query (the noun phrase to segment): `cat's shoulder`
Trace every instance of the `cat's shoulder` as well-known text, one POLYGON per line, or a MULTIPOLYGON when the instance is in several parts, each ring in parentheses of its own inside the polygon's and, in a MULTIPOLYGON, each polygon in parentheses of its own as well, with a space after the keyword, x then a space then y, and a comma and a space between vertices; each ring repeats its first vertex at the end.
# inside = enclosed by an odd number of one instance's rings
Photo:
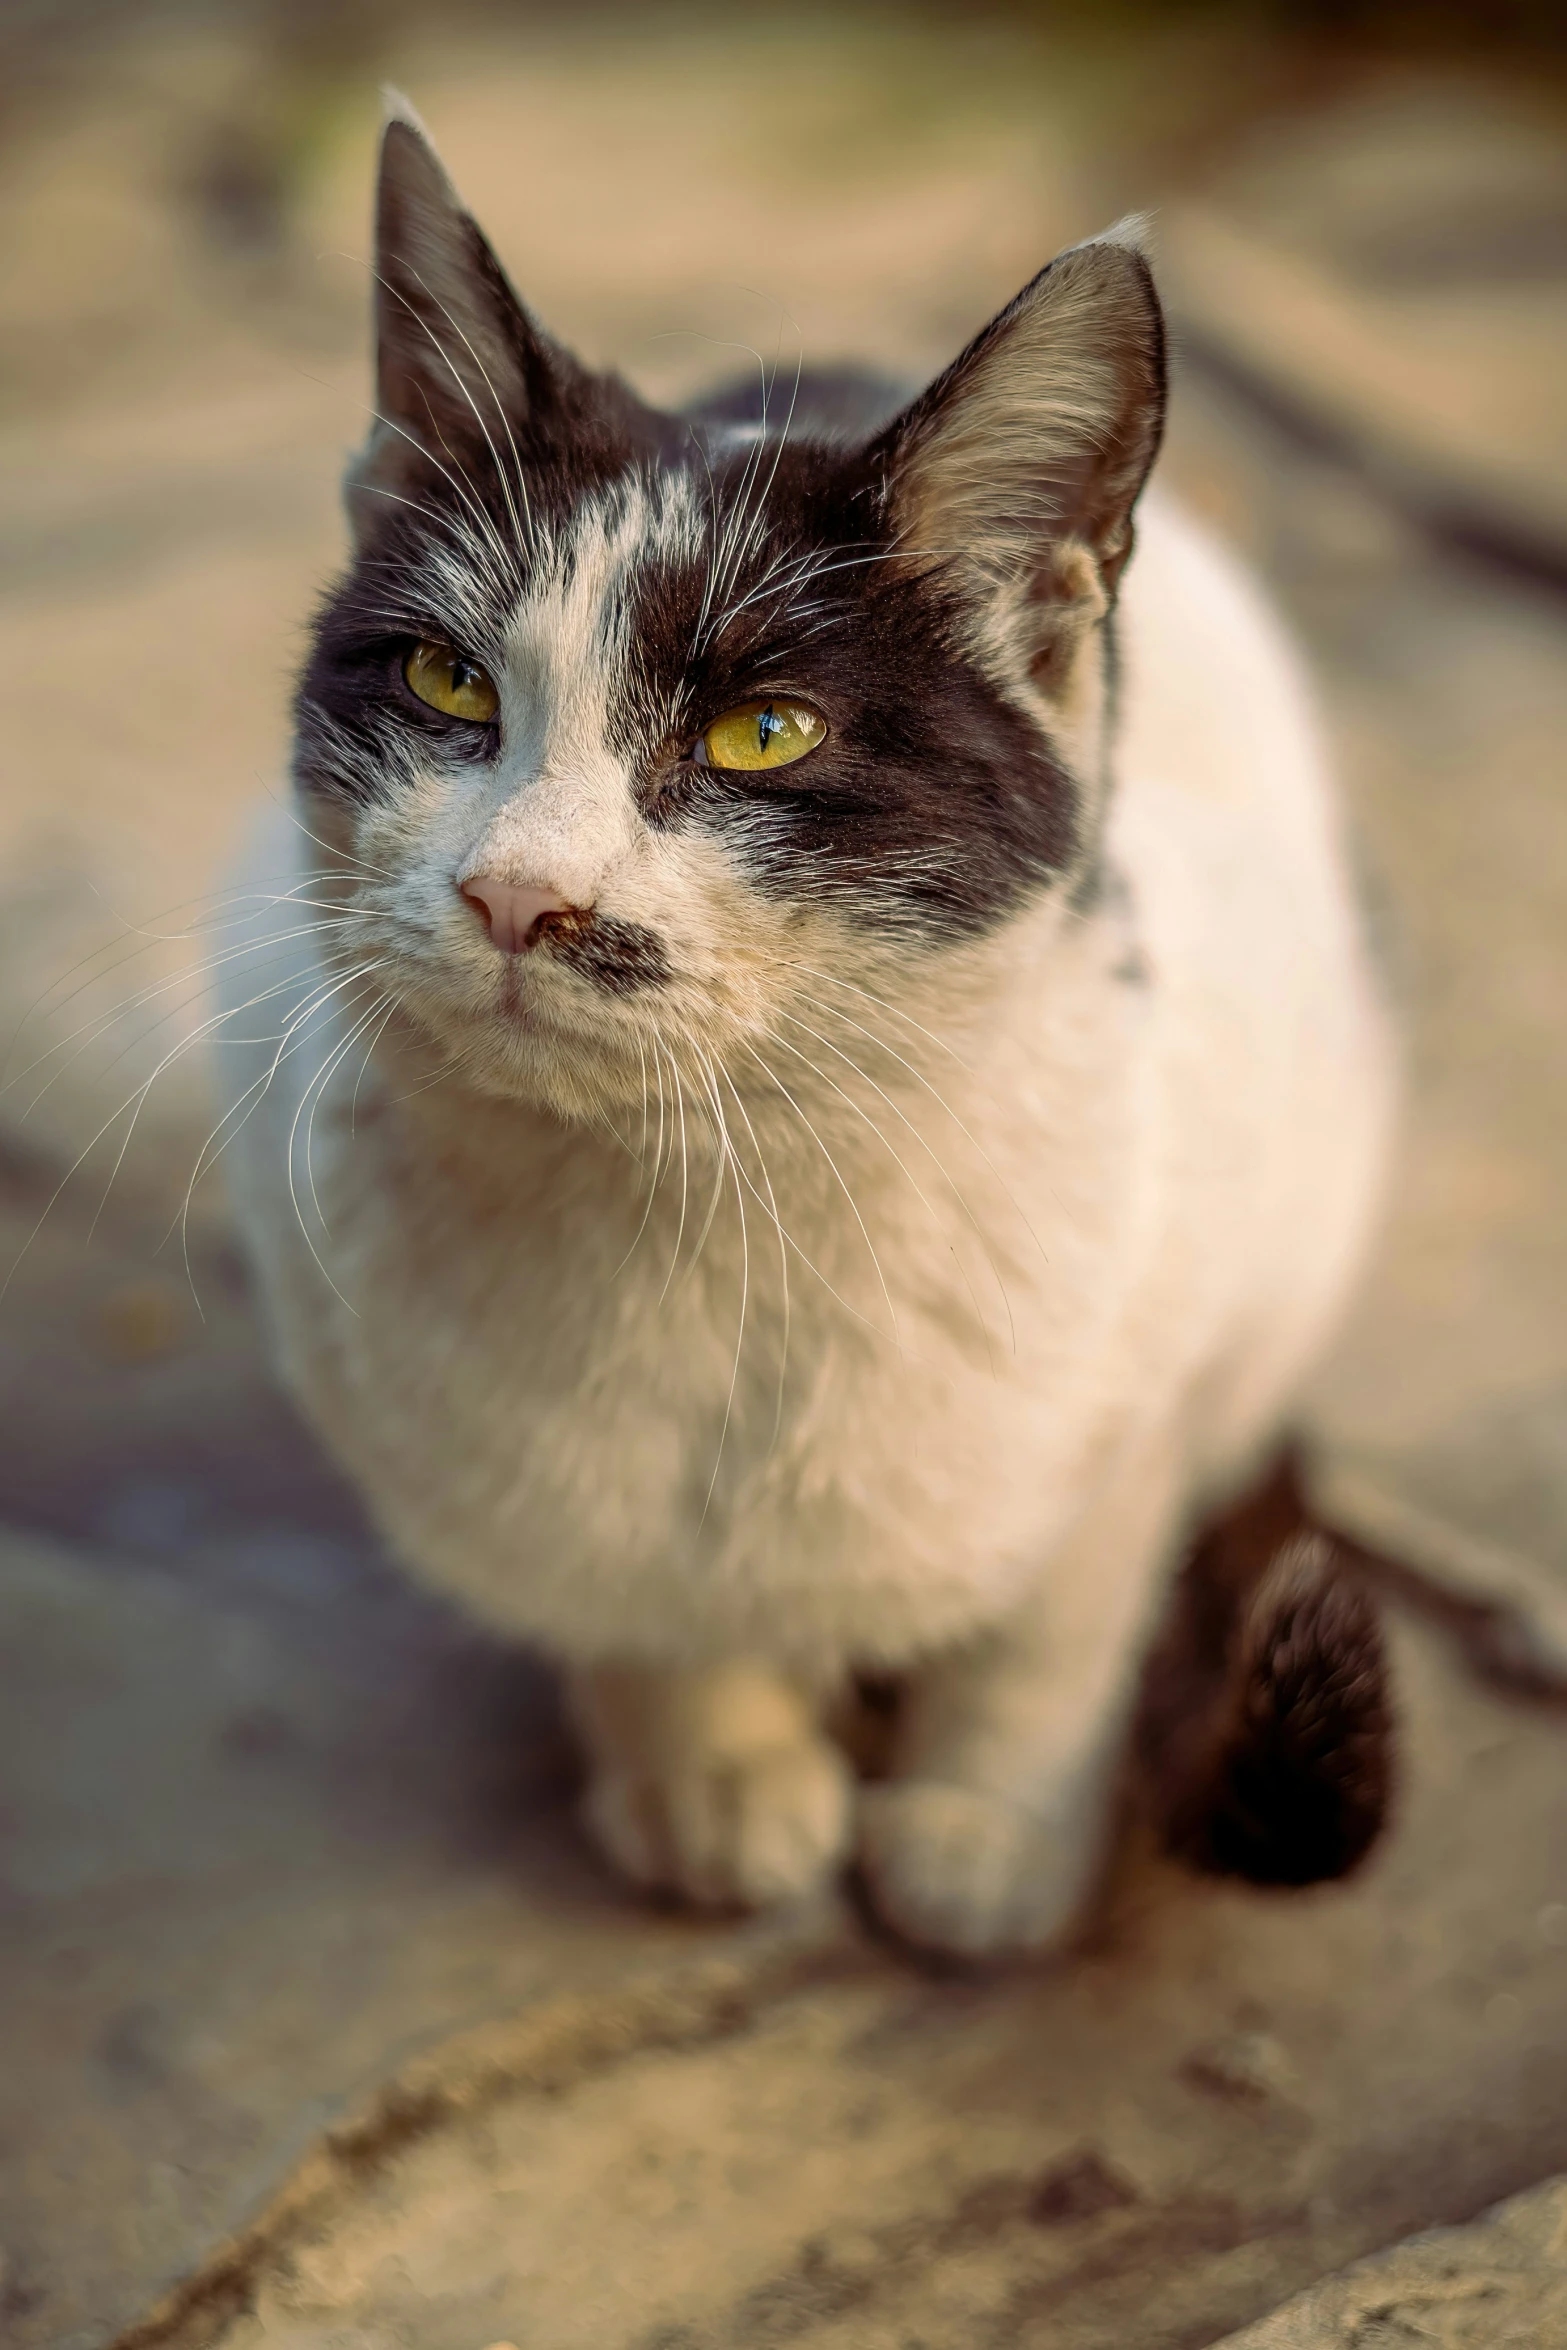
POLYGON ((1303 668, 1292 634, 1256 569, 1219 529, 1174 492, 1157 485, 1146 493, 1138 508, 1136 555, 1128 570, 1121 598, 1122 628, 1141 640, 1167 640, 1191 657, 1193 647, 1202 648, 1196 667, 1212 661, 1249 662, 1272 673, 1273 682, 1298 687, 1303 668))

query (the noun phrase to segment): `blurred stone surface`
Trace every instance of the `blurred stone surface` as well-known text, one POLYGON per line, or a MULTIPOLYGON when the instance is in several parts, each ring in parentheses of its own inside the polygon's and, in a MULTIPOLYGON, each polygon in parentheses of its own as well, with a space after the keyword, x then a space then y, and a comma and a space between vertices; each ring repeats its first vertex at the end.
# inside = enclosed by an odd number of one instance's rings
MULTIPOLYGON (((1412 1739, 1399 1833, 1363 1884, 1289 1903, 1213 1891, 1130 1857, 1100 1943, 1077 1968, 987 1984, 925 1979, 833 1912, 801 1926, 799 1949, 639 1908, 601 1877, 570 1824, 572 1768, 545 1677, 402 1585, 270 1382, 215 1184, 186 1193, 214 1107, 194 1056, 171 1062, 114 1161, 144 1077, 203 1018, 200 957, 244 947, 211 889, 245 805, 278 783, 300 620, 339 547, 335 477, 364 420, 363 262, 373 104, 336 83, 265 239, 218 239, 190 207, 197 129, 242 107, 243 50, 159 33, 81 49, 81 88, 17 118, 0 162, 7 388, 0 430, 0 594, 10 686, 0 794, 0 1019, 17 1037, 0 1122, 0 1519, 30 1530, 0 1539, 0 2325, 25 2350, 93 2350, 247 2226, 258 2309, 229 2338, 359 2350, 541 2342, 712 2350, 728 2342, 1193 2350, 1375 2244, 1473 2211, 1567 2162, 1567 1921, 1562 1716, 1477 1689, 1429 1629, 1400 1631, 1412 1739), (346 2112, 386 2116, 423 2047, 421 2131, 356 2168, 330 2152, 346 2112), (284 2178, 325 2186, 309 2245, 278 2232, 284 2178)), ((1368 484, 1354 435, 1292 436, 1229 381, 1180 376, 1168 474, 1254 557, 1308 642, 1393 943, 1409 1038, 1409 1138, 1374 1279, 1313 1406, 1327 1465, 1559 1609, 1567 1545, 1567 1120, 1559 1031, 1567 995, 1567 658, 1560 602, 1527 578, 1444 551, 1368 484)), ((393 58, 545 318, 662 394, 760 353, 934 363, 1060 243, 1155 189, 1100 167, 1107 126, 1184 102, 1156 32, 1100 78, 1016 28, 881 35, 846 16, 840 28, 417 37, 393 58), (790 139, 757 139, 749 99, 788 89, 790 139), (670 165, 668 124, 700 126, 670 165)), ((1442 135, 1318 115, 1206 170, 1209 214, 1353 297, 1367 335, 1457 299, 1506 325, 1555 301, 1539 152, 1447 95, 1442 135), (1469 206, 1517 265, 1481 299, 1469 206), (1410 261, 1429 216, 1470 258, 1410 261)), ((1550 324, 1516 329, 1511 417, 1551 417, 1550 324)), ((1388 430, 1470 347, 1433 329, 1388 430)))
POLYGON ((1168 287, 1189 346, 1255 385, 1308 430, 1344 448, 1430 521, 1535 561, 1567 580, 1567 408, 1559 393, 1567 363, 1567 152, 1558 93, 1489 85, 1471 75, 1390 78, 1297 119, 1258 124, 1201 191, 1174 205, 1159 226, 1168 287))
POLYGON ((1260 2323, 1228 2338, 1215 2350, 1379 2350, 1405 2340, 1428 2344, 1435 2350, 1539 2350, 1567 2339, 1567 2181, 1557 2180, 1509 2200, 1468 2227, 1426 2232, 1339 2277, 1330 2278, 1260 2323))
POLYGON ((475 2030, 423 2056, 333 2127, 257 2221, 131 2342, 140 2350, 468 2350, 501 2337, 561 2350, 1062 2350, 1197 2350, 1317 2276, 1431 2221, 1462 2217, 1567 2162, 1567 1954, 1552 1933, 1567 1831, 1562 1719, 1482 1692, 1430 1632, 1399 1626, 1395 1652, 1406 1725, 1405 1788, 1398 1827, 1366 1876, 1347 1886, 1281 1899, 1191 1882, 1138 1851, 1126 1855, 1096 1935, 1069 1963, 987 1977, 929 1975, 830 1915, 777 1936, 712 1937, 713 1956, 475 2030))
POLYGON ((626 1903, 593 1866, 569 1817, 573 1772, 546 1678, 521 1657, 496 1651, 338 1540, 256 1515, 246 1533, 194 1543, 174 1493, 143 1489, 142 1555, 0 1539, 0 2217, 0 2339, 54 2346, 102 2341, 150 2290, 196 2262, 293 2160, 336 2106, 411 2043, 571 1985, 587 1986, 685 1949, 701 1929, 626 1903))

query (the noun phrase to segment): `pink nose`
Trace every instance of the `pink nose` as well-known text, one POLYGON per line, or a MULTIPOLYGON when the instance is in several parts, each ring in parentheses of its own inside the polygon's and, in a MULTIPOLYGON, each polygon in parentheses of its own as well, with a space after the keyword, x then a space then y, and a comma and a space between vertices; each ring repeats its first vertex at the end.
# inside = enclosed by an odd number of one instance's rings
POLYGON ((520 886, 490 875, 480 875, 459 884, 461 893, 483 920, 496 947, 507 954, 521 953, 535 943, 541 918, 549 913, 569 910, 567 899, 547 888, 520 886))

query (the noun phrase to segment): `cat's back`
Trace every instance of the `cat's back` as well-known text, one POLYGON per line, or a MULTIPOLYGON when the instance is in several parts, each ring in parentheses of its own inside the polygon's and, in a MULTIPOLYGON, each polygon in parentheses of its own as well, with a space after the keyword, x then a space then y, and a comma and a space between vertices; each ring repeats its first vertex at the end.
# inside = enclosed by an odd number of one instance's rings
POLYGON ((1111 855, 1137 883, 1149 923, 1164 927, 1167 960, 1209 962, 1234 986, 1234 958, 1259 958, 1247 993, 1277 1019, 1298 990, 1308 989, 1325 1012, 1336 1002, 1377 1019, 1377 997, 1339 795, 1307 672, 1287 627, 1251 570, 1211 530, 1171 499, 1154 493, 1140 510, 1138 543, 1121 598, 1115 796, 1109 823, 1111 855))
POLYGON ((1236 1323, 1267 1322, 1267 1355, 1292 1347, 1304 1361, 1335 1318, 1365 1247, 1381 1196, 1396 1088, 1393 1040, 1349 851, 1345 818, 1305 667, 1286 625, 1243 562, 1172 499, 1147 498, 1121 604, 1122 664, 1115 792, 1108 823, 1107 862, 1129 893, 1158 1046, 1164 1190, 1174 1222, 1203 1255, 1236 1323))
POLYGON ((1117 718, 1117 766, 1138 784, 1156 780, 1177 789, 1194 803, 1223 808, 1233 819, 1255 814, 1267 803, 1276 821, 1289 807, 1298 821, 1308 805, 1325 812, 1332 797, 1308 679, 1290 633, 1260 581, 1237 553, 1202 520, 1170 495, 1153 489, 1139 507, 1136 551, 1125 578, 1118 612, 1121 664, 1117 718))

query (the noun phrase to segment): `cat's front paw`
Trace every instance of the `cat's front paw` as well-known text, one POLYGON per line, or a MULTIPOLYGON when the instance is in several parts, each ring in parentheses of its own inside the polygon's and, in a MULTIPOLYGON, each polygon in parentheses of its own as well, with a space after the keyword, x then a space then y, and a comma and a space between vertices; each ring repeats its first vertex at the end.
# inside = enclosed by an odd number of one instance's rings
POLYGON ((803 1738, 734 1755, 706 1754, 685 1761, 654 1777, 612 1768, 601 1770, 589 1788, 584 1812, 591 1831, 614 1865, 640 1886, 679 1894, 702 1907, 760 1909, 797 1899, 818 1888, 848 1855, 852 1818, 850 1779, 843 1759, 825 1740, 803 1738))
POLYGON ((924 1949, 966 1957, 1045 1949, 1065 1940, 1078 1915, 1092 1871, 1094 1854, 1090 1841, 999 1796, 950 1783, 915 1779, 867 1787, 860 1798, 859 1859, 871 1899, 882 1918, 903 1938, 924 1949))

